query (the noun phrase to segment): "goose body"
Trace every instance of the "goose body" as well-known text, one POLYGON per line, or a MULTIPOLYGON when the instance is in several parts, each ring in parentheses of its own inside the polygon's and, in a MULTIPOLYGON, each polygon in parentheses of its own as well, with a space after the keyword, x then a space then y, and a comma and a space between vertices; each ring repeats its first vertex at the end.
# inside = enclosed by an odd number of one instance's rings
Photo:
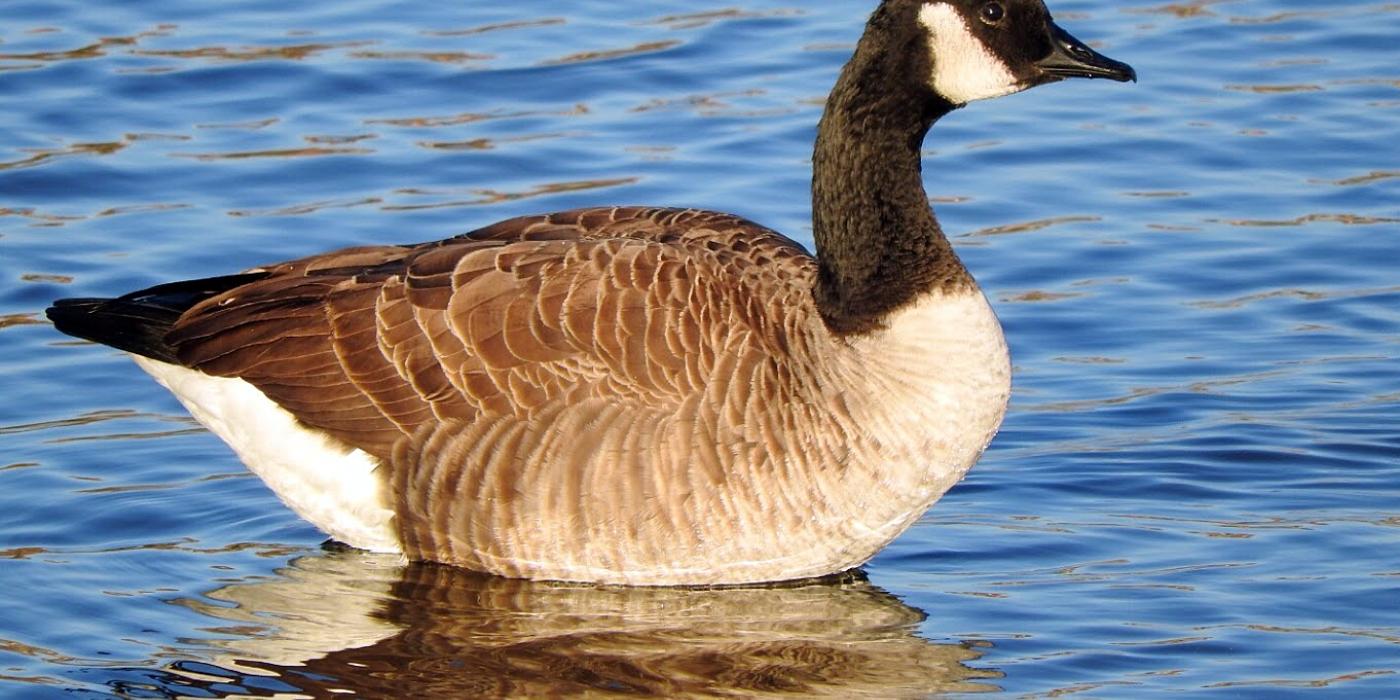
POLYGON ((756 582, 824 575, 862 564, 900 533, 971 468, 998 429, 1010 392, 1009 358, 997 318, 935 222, 922 187, 918 149, 932 121, 964 103, 1071 76, 1130 79, 1131 69, 1094 53, 1054 26, 1039 0, 994 2, 887 0, 880 5, 827 104, 814 155, 813 211, 818 257, 777 232, 731 214, 638 207, 591 208, 508 220, 450 239, 417 245, 350 248, 223 277, 166 284, 113 299, 63 299, 48 312, 60 330, 128 351, 300 515, 346 544, 516 577, 654 585, 756 582))

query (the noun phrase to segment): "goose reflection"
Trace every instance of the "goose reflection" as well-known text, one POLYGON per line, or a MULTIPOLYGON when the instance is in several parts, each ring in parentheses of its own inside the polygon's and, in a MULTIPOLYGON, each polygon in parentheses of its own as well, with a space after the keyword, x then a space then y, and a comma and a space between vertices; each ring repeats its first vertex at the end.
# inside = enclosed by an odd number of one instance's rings
POLYGON ((296 559, 274 579, 231 585, 182 603, 222 622, 210 631, 233 637, 200 643, 211 647, 207 662, 179 661, 145 682, 172 693, 205 697, 254 696, 480 697, 585 696, 745 697, 773 695, 899 697, 996 689, 982 681, 1001 674, 967 666, 983 652, 973 645, 933 643, 914 634, 924 614, 869 583, 861 574, 767 587, 695 589, 632 588, 532 582, 499 578, 432 564, 407 565, 361 552, 335 552, 296 559))

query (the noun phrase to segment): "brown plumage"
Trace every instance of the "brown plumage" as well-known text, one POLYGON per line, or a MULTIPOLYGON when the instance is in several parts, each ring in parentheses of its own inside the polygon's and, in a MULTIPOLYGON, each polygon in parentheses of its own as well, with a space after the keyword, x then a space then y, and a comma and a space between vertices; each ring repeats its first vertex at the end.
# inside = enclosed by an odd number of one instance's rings
POLYGON ((1009 393, 1009 363, 999 323, 925 204, 918 151, 933 121, 962 101, 1004 94, 1068 76, 1132 78, 1131 69, 1094 53, 1053 25, 1039 0, 1013 0, 1004 20, 988 21, 985 4, 965 0, 882 2, 827 103, 814 154, 813 208, 818 257, 778 233, 736 216, 703 211, 630 207, 594 208, 508 220, 434 244, 350 248, 224 277, 167 284, 114 299, 63 300, 48 312, 60 330, 128 350, 300 514, 349 544, 511 576, 647 584, 737 583, 824 575, 863 563, 908 526, 971 467, 998 428, 1009 393))
MULTIPOLYGON (((764 493, 715 501, 716 487, 791 467, 773 461, 806 451, 793 425, 816 420, 814 345, 830 342, 815 316, 810 293, 815 266, 801 247, 780 235, 735 216, 683 210, 608 207, 513 219, 453 239, 424 245, 349 249, 272 266, 264 278, 206 299, 185 313, 166 336, 183 366, 248 381, 307 425, 390 464, 393 503, 406 554, 524 576, 498 562, 521 532, 544 528, 562 550, 596 548, 594 526, 628 516, 624 529, 638 533, 651 527, 647 519, 668 516, 670 536, 704 536, 693 524, 710 507, 742 519, 762 517, 764 493), (692 504, 678 512, 658 512, 651 501, 692 504), (742 471, 722 452, 750 455, 742 471)), ((612 547, 642 546, 638 537, 612 547)))

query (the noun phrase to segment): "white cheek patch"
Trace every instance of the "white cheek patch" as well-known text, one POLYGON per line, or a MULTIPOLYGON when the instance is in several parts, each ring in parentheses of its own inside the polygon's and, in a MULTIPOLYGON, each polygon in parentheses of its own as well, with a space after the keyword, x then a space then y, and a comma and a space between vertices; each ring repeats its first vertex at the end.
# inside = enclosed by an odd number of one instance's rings
POLYGON ((934 64, 932 83, 937 92, 954 104, 963 104, 976 100, 997 97, 1024 89, 1004 62, 993 55, 982 41, 973 35, 962 16, 950 5, 940 1, 923 5, 917 20, 927 29, 934 64))

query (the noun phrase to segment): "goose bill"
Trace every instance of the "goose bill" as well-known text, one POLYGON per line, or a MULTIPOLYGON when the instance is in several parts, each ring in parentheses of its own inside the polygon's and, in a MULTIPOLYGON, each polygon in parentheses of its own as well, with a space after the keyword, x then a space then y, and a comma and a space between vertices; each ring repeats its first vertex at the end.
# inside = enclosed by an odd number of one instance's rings
POLYGON ((1126 64, 1106 57, 1092 49, 1057 25, 1051 23, 1052 50, 1048 56, 1035 63, 1046 75, 1055 80, 1067 78, 1105 78, 1121 82, 1136 81, 1137 77, 1134 69, 1126 64))

